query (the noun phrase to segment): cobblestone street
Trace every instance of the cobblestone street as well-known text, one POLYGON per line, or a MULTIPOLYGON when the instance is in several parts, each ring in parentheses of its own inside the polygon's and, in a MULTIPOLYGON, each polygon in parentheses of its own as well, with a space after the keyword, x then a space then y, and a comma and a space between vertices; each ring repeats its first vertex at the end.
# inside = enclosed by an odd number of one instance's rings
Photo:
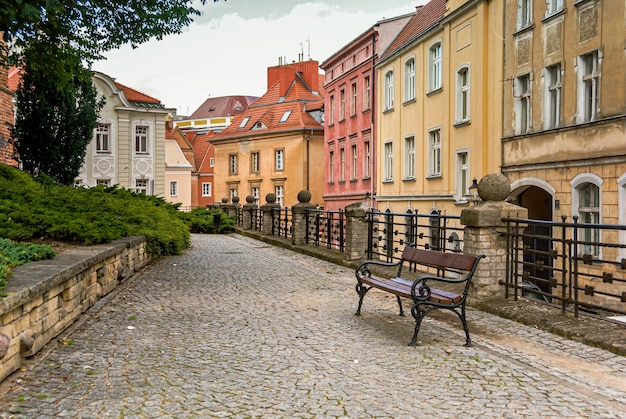
POLYGON ((0 385, 0 418, 55 418, 59 417, 104 418, 225 417, 232 418, 418 418, 626 418, 626 358, 470 308, 467 315, 474 347, 464 348, 464 335, 458 318, 444 313, 427 319, 418 337, 424 346, 408 347, 413 330, 413 317, 399 317, 394 296, 373 290, 365 299, 362 317, 355 316, 357 297, 353 270, 238 235, 193 235, 191 248, 181 256, 167 257, 141 271, 83 315, 79 321, 0 385))

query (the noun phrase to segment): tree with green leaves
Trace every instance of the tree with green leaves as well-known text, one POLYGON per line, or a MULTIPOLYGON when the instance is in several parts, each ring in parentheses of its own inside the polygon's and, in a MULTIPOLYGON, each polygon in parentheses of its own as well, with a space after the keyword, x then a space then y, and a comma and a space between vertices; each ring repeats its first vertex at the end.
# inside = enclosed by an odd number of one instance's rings
MULTIPOLYGON (((200 15, 200 11, 193 7, 194 0, 0 0, 0 31, 4 33, 4 53, 0 55, 3 64, 20 62, 24 52, 31 40, 43 35, 49 38, 66 42, 78 51, 82 59, 88 64, 101 57, 102 53, 128 43, 134 46, 144 43, 152 38, 161 39, 167 35, 179 33, 192 22, 194 16, 200 15)), ((200 4, 205 4, 207 0, 200 0, 200 4)))
POLYGON ((16 93, 17 112, 12 132, 12 143, 17 154, 16 158, 21 164, 24 171, 35 176, 46 174, 59 184, 72 185, 84 161, 87 146, 91 141, 103 100, 97 98, 97 93, 92 81, 92 72, 82 66, 80 57, 75 50, 60 42, 47 41, 43 38, 29 44, 29 48, 25 50, 21 82, 16 93))

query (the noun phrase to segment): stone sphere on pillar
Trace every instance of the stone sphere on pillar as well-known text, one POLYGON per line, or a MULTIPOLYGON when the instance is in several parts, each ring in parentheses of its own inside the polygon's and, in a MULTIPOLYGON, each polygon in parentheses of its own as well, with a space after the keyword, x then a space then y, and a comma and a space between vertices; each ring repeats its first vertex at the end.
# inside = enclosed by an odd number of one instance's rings
POLYGON ((249 204, 253 204, 255 201, 255 197, 251 195, 247 195, 246 198, 246 203, 249 204))
POLYGON ((237 196, 233 196, 232 199, 232 203, 234 204, 238 204, 240 200, 241 199, 237 196))
POLYGON ((480 181, 478 185, 478 194, 483 201, 505 201, 510 194, 511 190, 511 185, 508 179, 503 174, 497 173, 492 173, 484 176, 480 181))
POLYGON ((273 193, 268 193, 266 196, 266 203, 271 204, 272 204, 276 202, 276 195, 273 193))
POLYGON ((307 190, 302 190, 298 193, 297 198, 299 202, 305 204, 310 202, 311 198, 311 193, 307 190))
POLYGON ((228 197, 223 197, 221 200, 221 201, 223 204, 227 204, 228 202, 228 197))

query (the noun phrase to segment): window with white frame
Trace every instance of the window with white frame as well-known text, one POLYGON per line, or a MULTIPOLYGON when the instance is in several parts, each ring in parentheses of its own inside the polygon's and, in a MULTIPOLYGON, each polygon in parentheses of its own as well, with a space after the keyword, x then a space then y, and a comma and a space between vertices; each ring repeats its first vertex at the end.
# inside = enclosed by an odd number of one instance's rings
POLYGON ((330 100, 329 113, 329 119, 328 117, 329 123, 330 125, 334 124, 335 103, 335 99, 334 95, 330 95, 329 102, 330 100))
POLYGON ((440 89, 442 86, 442 45, 440 41, 430 47, 429 52, 429 91, 434 91, 440 89))
POLYGON ((598 50, 593 52, 580 56, 578 62, 579 85, 578 102, 578 112, 582 118, 582 122, 590 122, 596 120, 598 109, 599 77, 599 67, 598 50))
POLYGON ((526 74, 515 78, 515 104, 516 126, 516 134, 524 134, 530 131, 531 125, 531 81, 530 74, 526 74))
POLYGON ((404 141, 404 179, 415 179, 415 136, 407 136, 404 141))
POLYGON ((148 179, 135 179, 135 192, 139 194, 147 194, 148 188, 148 179))
POLYGON ((357 148, 356 144, 352 144, 351 147, 352 164, 351 165, 351 179, 353 180, 357 178, 357 148))
POLYGON ((230 200, 231 204, 233 202, 233 198, 239 195, 236 188, 230 188, 229 190, 230 200))
POLYGON ((457 72, 457 89, 456 112, 456 123, 468 122, 470 118, 470 81, 469 66, 462 66, 457 72))
POLYGON ((251 188, 251 195, 253 196, 254 200, 254 204, 259 205, 260 201, 260 187, 255 186, 251 188))
POLYGON ((384 143, 384 163, 383 167, 384 177, 383 181, 393 181, 393 142, 390 140, 384 143))
POLYGON ((211 197, 212 195, 212 183, 210 182, 203 182, 202 185, 202 196, 205 197, 211 197))
POLYGON ((169 183, 169 193, 170 197, 175 197, 177 196, 178 188, 178 181, 174 180, 171 180, 169 183))
POLYGON ((385 74, 384 83, 384 99, 385 111, 393 109, 394 105, 394 74, 392 69, 385 74))
POLYGON ((345 173, 346 159, 345 150, 342 146, 342 148, 340 148, 340 174, 339 181, 341 182, 345 181, 345 173))
POLYGON ((251 155, 251 171, 252 173, 256 173, 260 172, 260 152, 252 152, 251 155))
POLYGON ((111 151, 110 146, 110 124, 98 124, 95 130, 95 138, 96 152, 101 153, 107 153, 111 151))
POLYGON ((148 139, 149 127, 145 126, 135 126, 135 152, 141 154, 147 154, 149 151, 148 139))
MULTIPOLYGON (((96 181, 96 185, 100 186, 109 187, 111 184, 111 180, 109 179, 97 179, 96 181)), ((138 193, 140 193, 139 191, 138 193)))
POLYGON ((546 16, 549 16, 559 12, 563 10, 564 5, 564 1, 562 0, 545 0, 547 1, 547 5, 546 16))
POLYGON ((545 96, 544 103, 545 110, 544 117, 544 129, 550 129, 556 128, 560 125, 561 113, 561 98, 562 94, 561 75, 561 63, 547 67, 545 70, 544 92, 545 96))
POLYGON ((405 102, 411 101, 415 99, 415 58, 410 58, 405 64, 405 93, 404 91, 405 98, 405 102))
POLYGON ((250 119, 250 116, 247 116, 243 118, 238 128, 244 128, 250 119))
POLYGON ((441 129, 437 128, 429 131, 428 134, 428 144, 429 168, 428 177, 440 177, 442 174, 442 158, 441 129))
POLYGON ((238 166, 238 159, 236 154, 230 154, 229 157, 229 174, 237 174, 238 166))
POLYGON ((276 150, 275 151, 275 169, 276 171, 280 171, 284 170, 284 150, 280 149, 276 150))
POLYGON ((335 164, 334 157, 335 154, 334 151, 330 151, 329 154, 329 167, 330 165, 329 174, 329 183, 333 183, 334 181, 335 164))
POLYGON ((339 120, 341 121, 345 119, 346 103, 346 95, 345 88, 341 88, 343 89, 340 89, 340 115, 339 120))
POLYGON ((371 90, 370 81, 370 77, 369 75, 364 77, 363 88, 363 110, 369 110, 370 108, 370 103, 371 97, 370 99, 371 90))
POLYGON ((284 207, 284 187, 281 185, 277 185, 275 189, 276 202, 281 208, 284 207))
POLYGON ((352 116, 356 115, 357 109, 357 84, 356 80, 351 82, 351 98, 350 111, 350 115, 352 116))
POLYGON ((370 143, 371 142, 368 141, 364 142, 364 153, 363 170, 364 178, 369 178, 370 176, 370 166, 371 162, 370 151, 370 143))
POLYGON ((469 169, 469 151, 466 149, 456 151, 456 185, 455 198, 457 202, 463 201, 467 201, 469 194, 469 178, 470 174, 469 169))
POLYGON ((210 158, 209 165, 212 169, 214 166, 214 162, 215 162, 214 158, 210 158))
MULTIPOLYGON (((588 224, 601 224, 601 208, 602 200, 601 196, 602 178, 592 173, 584 173, 575 177, 571 182, 572 188, 572 215, 580 217, 578 222, 588 224)), ((601 240, 600 229, 589 227, 581 227, 578 232, 578 250, 579 254, 588 254, 594 257, 600 257, 600 248, 599 244, 601 240)))
POLYGON ((533 0, 517 0, 517 29, 519 30, 527 27, 532 24, 532 6, 533 0))
POLYGON ((292 110, 288 110, 284 112, 280 120, 279 119, 279 123, 285 123, 288 119, 292 112, 292 110))

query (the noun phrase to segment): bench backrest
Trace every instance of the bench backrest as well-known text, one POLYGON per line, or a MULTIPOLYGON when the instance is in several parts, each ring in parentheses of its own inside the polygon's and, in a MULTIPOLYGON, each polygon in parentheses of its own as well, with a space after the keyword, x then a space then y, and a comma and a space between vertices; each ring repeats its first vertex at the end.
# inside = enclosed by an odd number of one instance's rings
POLYGON ((476 261, 477 257, 473 255, 457 253, 446 253, 438 251, 420 249, 412 247, 405 247, 402 257, 407 262, 439 268, 445 268, 466 271, 471 271, 476 261))

